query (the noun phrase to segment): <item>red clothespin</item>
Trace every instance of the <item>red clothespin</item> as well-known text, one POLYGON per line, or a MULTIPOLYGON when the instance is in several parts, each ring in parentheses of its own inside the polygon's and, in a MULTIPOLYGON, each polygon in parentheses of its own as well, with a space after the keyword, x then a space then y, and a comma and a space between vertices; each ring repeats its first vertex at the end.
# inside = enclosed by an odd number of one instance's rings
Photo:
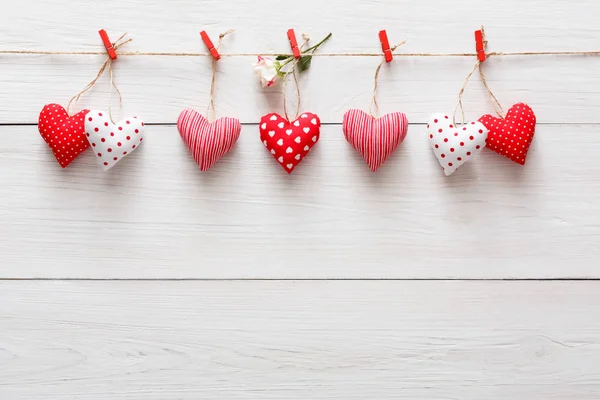
POLYGON ((221 57, 209 37, 207 33, 204 30, 200 32, 201 37, 211 54, 215 60, 219 60, 221 57))
POLYGON ((476 30, 475 33, 476 48, 478 60, 483 63, 486 59, 483 37, 483 31, 481 30, 476 30))
POLYGON ((393 56, 392 52, 387 35, 386 30, 381 30, 379 33, 379 37, 384 54, 386 63, 387 62, 391 62, 393 60, 393 56))
POLYGON ((300 50, 299 50, 297 41, 295 33, 293 29, 288 29, 287 34, 293 54, 296 59, 299 59, 301 56, 300 50))
POLYGON ((105 30, 103 29, 99 31, 99 34, 108 53, 111 60, 115 60, 117 59, 117 55, 109 38, 105 30))

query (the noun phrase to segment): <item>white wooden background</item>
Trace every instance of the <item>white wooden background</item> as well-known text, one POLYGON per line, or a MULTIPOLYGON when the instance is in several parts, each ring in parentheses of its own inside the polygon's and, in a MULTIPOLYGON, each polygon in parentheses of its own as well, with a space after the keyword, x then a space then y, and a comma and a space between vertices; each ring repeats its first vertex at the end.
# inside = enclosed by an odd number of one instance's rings
MULTIPOLYGON (((292 176, 287 176, 261 145, 256 122, 264 113, 282 110, 279 89, 262 90, 252 72, 253 57, 224 57, 218 64, 217 113, 239 117, 245 125, 235 150, 207 173, 201 174, 180 140, 174 123, 180 110, 191 106, 205 111, 210 77, 209 57, 119 57, 115 72, 127 112, 143 116, 149 124, 145 145, 108 173, 102 173, 89 151, 62 171, 36 130, 37 115, 46 102, 64 103, 94 76, 104 57, 73 55, 0 55, 0 400, 65 399, 524 399, 598 400, 600 392, 600 57, 490 57, 485 66, 490 85, 505 107, 520 100, 533 106, 539 122, 527 165, 523 168, 488 151, 446 179, 428 147, 424 124, 430 112, 450 112, 473 59, 398 57, 381 71, 381 111, 405 111, 411 123, 405 143, 375 175, 343 139, 340 122, 347 108, 367 108, 378 57, 318 57, 301 82, 303 109, 318 113, 325 124, 320 143, 292 176)), ((22 0, 4 4, 0 13, 0 50, 97 51, 102 47, 96 30, 104 27, 114 39, 126 30, 134 40, 123 51, 206 52, 197 32, 206 28, 213 38, 230 27, 238 30, 223 42, 222 53, 289 52, 286 29, 309 33, 316 41, 330 31, 334 34, 321 53, 379 52, 378 30, 386 28, 392 42, 409 40, 398 52, 473 52, 473 30, 485 24, 491 51, 600 51, 599 3, 595 0, 465 0, 451 4, 442 0, 313 1, 79 0, 22 0)), ((470 119, 492 110, 480 82, 475 78, 466 90, 465 103, 470 119)), ((108 103, 106 78, 79 105, 104 109, 108 103)))

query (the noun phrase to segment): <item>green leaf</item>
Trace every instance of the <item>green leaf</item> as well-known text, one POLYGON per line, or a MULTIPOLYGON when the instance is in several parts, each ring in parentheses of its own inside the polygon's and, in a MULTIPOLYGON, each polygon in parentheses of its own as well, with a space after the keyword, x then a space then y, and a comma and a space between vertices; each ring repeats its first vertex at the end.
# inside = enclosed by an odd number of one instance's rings
POLYGON ((287 59, 291 56, 287 55, 278 55, 276 58, 277 61, 282 61, 287 59))
POLYGON ((298 68, 299 72, 302 72, 310 68, 312 57, 313 56, 310 55, 306 56, 302 56, 299 61, 298 64, 298 68))

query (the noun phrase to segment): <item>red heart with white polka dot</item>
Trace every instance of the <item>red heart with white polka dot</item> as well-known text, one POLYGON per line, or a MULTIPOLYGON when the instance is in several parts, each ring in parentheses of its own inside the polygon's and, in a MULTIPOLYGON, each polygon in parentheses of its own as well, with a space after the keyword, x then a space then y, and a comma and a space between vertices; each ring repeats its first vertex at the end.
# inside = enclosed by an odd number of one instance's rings
POLYGON ((143 140, 144 130, 144 122, 136 117, 127 118, 114 125, 110 119, 108 113, 96 110, 91 110, 85 118, 85 131, 87 138, 101 165, 105 171, 111 168, 119 161, 138 147, 143 140))
POLYGON ((310 150, 320 138, 320 130, 321 122, 317 115, 310 113, 304 113, 297 119, 291 122, 277 114, 274 113, 262 116, 260 126, 260 134, 261 140, 267 149, 280 164, 289 175, 294 169, 306 156, 310 150))
POLYGON ((89 110, 83 110, 76 114, 70 117, 65 109, 60 104, 49 104, 44 106, 39 115, 38 124, 38 129, 42 137, 52 150, 55 157, 63 169, 67 167, 77 156, 89 147, 85 134, 84 119, 89 110))
POLYGON ((519 164, 524 165, 526 161, 527 154, 535 133, 536 118, 531 107, 523 103, 517 103, 509 109, 504 119, 495 117, 489 114, 481 117, 479 121, 489 129, 489 132, 486 146, 490 149, 502 155, 519 164))
POLYGON ((446 176, 450 175, 466 162, 473 158, 475 154, 485 147, 485 142, 488 132, 487 128, 479 122, 471 122, 461 127, 455 126, 453 122, 448 115, 441 114, 437 114, 432 116, 427 127, 431 146, 446 176))

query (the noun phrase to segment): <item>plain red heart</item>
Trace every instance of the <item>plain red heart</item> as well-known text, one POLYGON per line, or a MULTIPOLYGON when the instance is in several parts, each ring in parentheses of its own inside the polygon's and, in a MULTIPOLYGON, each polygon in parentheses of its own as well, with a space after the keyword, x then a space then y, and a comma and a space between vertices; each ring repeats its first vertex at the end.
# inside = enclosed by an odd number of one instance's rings
POLYGON ((320 129, 321 123, 318 116, 308 112, 303 114, 298 118, 291 122, 275 113, 268 114, 262 117, 259 128, 261 140, 266 148, 280 164, 289 175, 295 168, 306 156, 312 147, 316 144, 320 137, 320 129))
POLYGON ((239 138, 241 130, 241 124, 239 120, 235 118, 227 117, 220 118, 211 123, 206 118, 196 111, 192 109, 185 109, 180 115, 178 119, 177 125, 181 138, 193 156, 201 171, 205 171, 214 165, 217 161, 231 150, 239 138))
POLYGON ((498 118, 488 114, 481 117, 479 121, 489 130, 486 147, 502 155, 519 164, 524 165, 526 161, 527 154, 535 133, 536 118, 534 112, 527 104, 521 103, 517 103, 510 108, 507 113, 505 118, 498 118))
POLYGON ((343 130, 347 141, 357 150, 358 150, 373 172, 377 170, 396 149, 402 142, 406 136, 408 127, 408 121, 405 114, 398 112, 387 114, 380 118, 376 118, 358 109, 352 109, 345 113, 343 119, 343 130))
POLYGON ((85 124, 84 119, 89 110, 83 110, 76 114, 70 117, 65 109, 60 104, 49 104, 44 107, 40 113, 38 121, 38 128, 42 137, 52 150, 55 157, 63 169, 67 167, 77 156, 89 147, 89 143, 85 135, 85 124))

